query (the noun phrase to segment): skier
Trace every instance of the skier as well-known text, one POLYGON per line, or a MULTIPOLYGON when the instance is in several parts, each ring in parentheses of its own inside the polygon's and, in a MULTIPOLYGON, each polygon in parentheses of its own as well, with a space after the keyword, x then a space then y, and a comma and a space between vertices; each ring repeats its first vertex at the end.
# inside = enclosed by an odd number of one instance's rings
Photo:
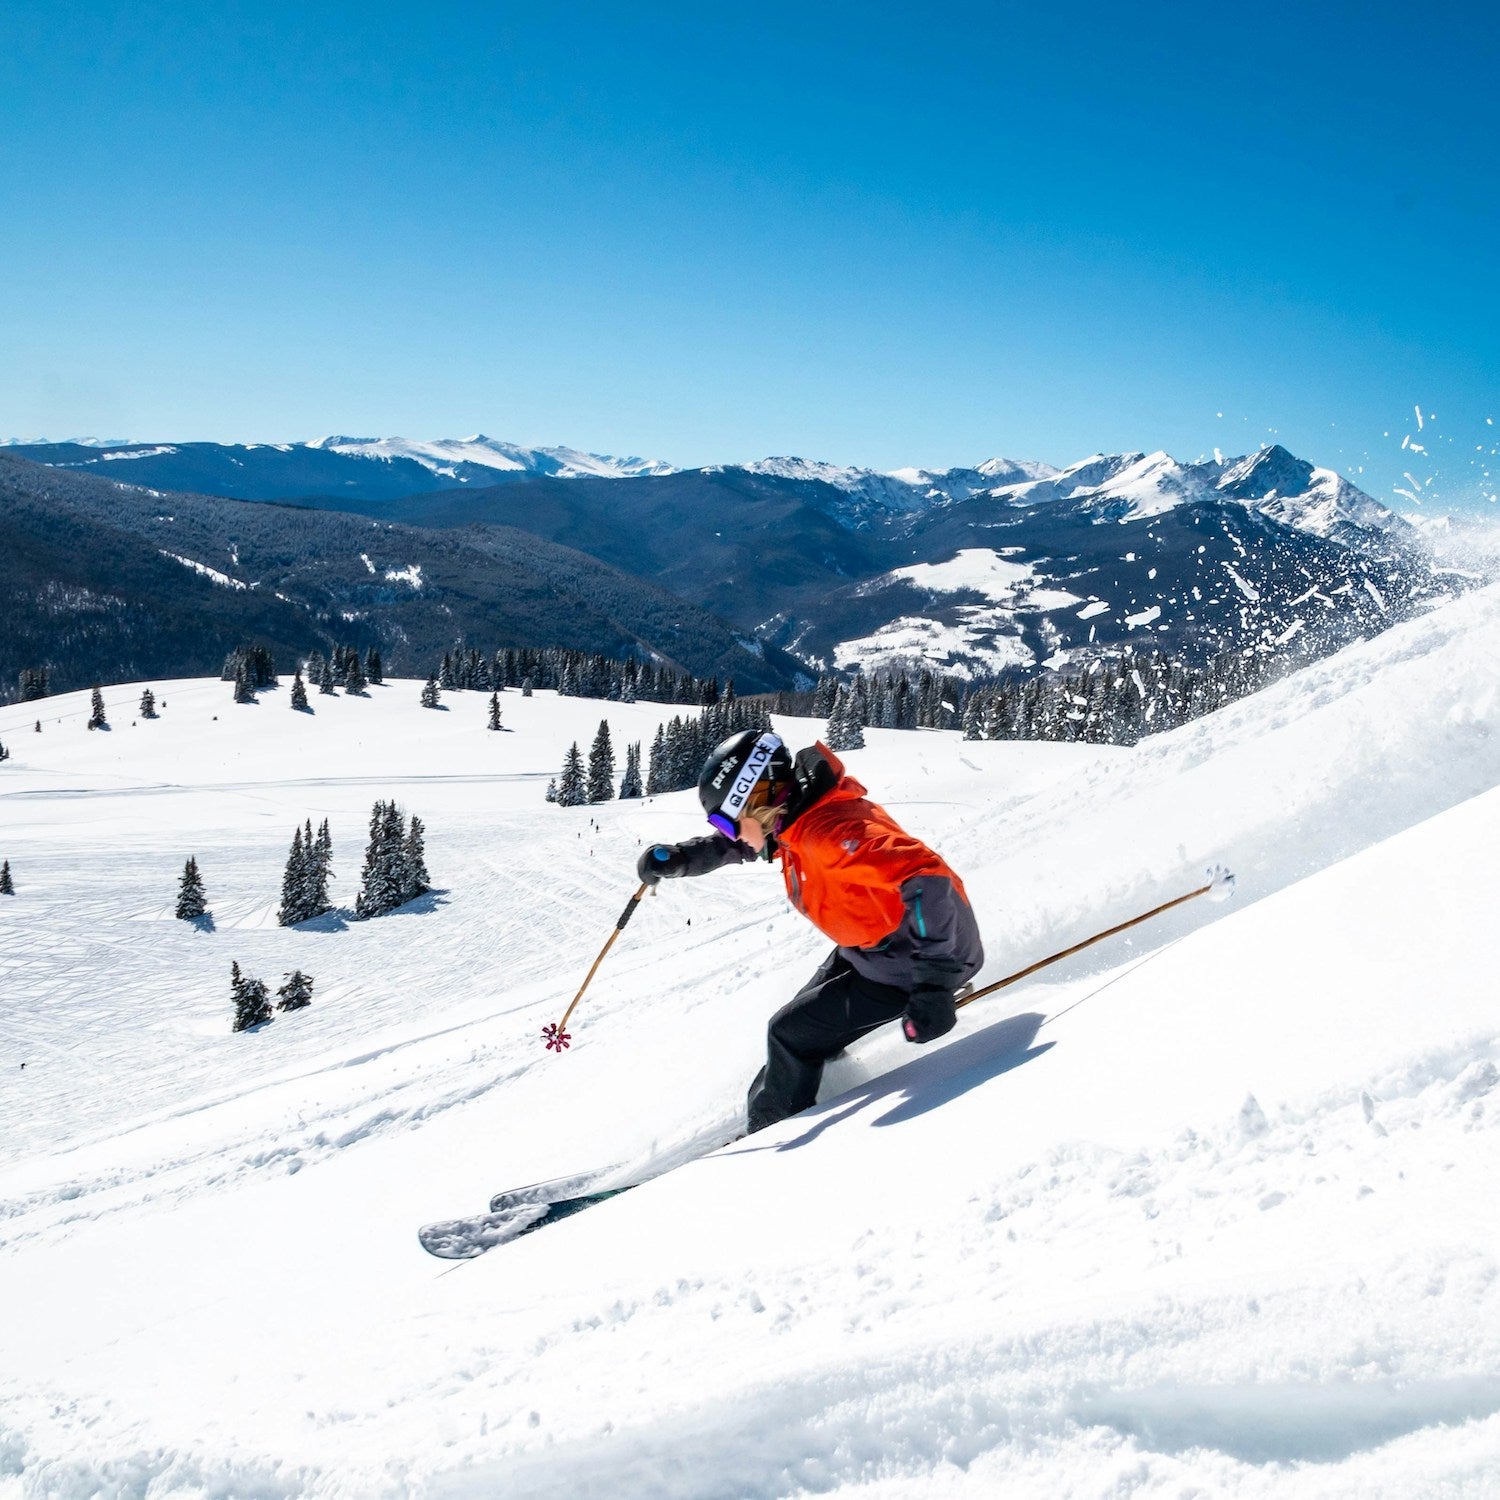
POLYGON ((979 930, 961 881, 941 857, 899 827, 821 742, 792 757, 777 734, 748 730, 724 740, 709 756, 699 780, 699 797, 714 832, 708 836, 646 848, 636 865, 640 880, 653 886, 662 878, 698 876, 731 864, 779 859, 790 901, 837 945, 812 978, 768 1024, 768 1060, 752 1084, 747 1101, 748 1130, 755 1132, 814 1104, 824 1064, 862 1035, 898 1017, 908 1041, 925 1044, 955 1026, 955 992, 984 962, 979 930))

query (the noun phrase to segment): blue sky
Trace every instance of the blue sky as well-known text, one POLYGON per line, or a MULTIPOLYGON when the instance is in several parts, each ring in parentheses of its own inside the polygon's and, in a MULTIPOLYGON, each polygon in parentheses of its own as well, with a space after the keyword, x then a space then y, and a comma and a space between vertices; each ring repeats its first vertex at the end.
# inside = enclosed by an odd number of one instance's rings
POLYGON ((1415 477, 1429 506, 1489 505, 1500 407, 1495 77, 1500 75, 1500 20, 1493 4, 1050 5, 507 5, 13 4, 0 27, 0 435, 280 441, 321 435, 492 436, 700 463, 786 454, 883 467, 971 463, 996 454, 1066 463, 1098 450, 1166 448, 1182 459, 1278 441, 1390 500, 1415 477))

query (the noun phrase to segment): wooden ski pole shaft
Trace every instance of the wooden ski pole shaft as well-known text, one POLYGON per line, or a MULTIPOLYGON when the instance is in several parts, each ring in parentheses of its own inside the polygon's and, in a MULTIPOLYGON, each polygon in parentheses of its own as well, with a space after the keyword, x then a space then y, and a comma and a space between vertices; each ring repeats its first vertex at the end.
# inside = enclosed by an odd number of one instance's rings
POLYGON ((562 1051, 570 1044, 570 1037, 565 1028, 573 1012, 613 944, 628 923, 642 898, 650 888, 649 884, 643 882, 628 900, 609 937, 590 968, 579 989, 568 1006, 560 1022, 544 1028, 543 1033, 548 1050, 562 1051))
POLYGON ((1233 887, 1234 879, 1228 872, 1215 872, 1207 884, 1159 905, 1150 910, 1101 932, 958 999, 954 1008, 960 1008, 1019 981, 1024 978, 1106 939, 1198 897, 1217 891, 1227 895, 1233 887))

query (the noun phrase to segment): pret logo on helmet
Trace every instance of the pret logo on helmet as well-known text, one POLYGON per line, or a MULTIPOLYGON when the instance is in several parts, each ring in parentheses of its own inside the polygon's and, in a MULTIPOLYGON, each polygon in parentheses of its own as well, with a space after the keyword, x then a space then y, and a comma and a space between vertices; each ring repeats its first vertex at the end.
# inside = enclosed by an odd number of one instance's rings
POLYGON ((754 731, 747 731, 722 744, 715 753, 716 766, 700 783, 700 793, 710 824, 730 839, 738 836, 738 824, 757 785, 778 760, 787 761, 783 741, 774 732, 766 731, 752 738, 754 731))

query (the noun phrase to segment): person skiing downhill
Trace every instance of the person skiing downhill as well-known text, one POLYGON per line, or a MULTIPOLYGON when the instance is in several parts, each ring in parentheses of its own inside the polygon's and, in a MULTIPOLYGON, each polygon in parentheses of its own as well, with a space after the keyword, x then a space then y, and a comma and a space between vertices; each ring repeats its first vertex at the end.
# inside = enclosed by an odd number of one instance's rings
POLYGON ((747 1127, 752 1133, 813 1105, 826 1061, 872 1030, 898 1018, 908 1041, 926 1044, 955 1026, 955 991, 983 965, 983 944, 961 880, 940 856, 900 827, 822 742, 791 757, 779 735, 749 729, 722 741, 709 756, 698 783, 699 799, 714 831, 705 837, 647 847, 637 862, 638 878, 652 887, 663 878, 699 876, 732 864, 779 859, 790 902, 837 945, 809 981, 769 1022, 767 1062, 751 1085, 747 1101, 747 1127))

